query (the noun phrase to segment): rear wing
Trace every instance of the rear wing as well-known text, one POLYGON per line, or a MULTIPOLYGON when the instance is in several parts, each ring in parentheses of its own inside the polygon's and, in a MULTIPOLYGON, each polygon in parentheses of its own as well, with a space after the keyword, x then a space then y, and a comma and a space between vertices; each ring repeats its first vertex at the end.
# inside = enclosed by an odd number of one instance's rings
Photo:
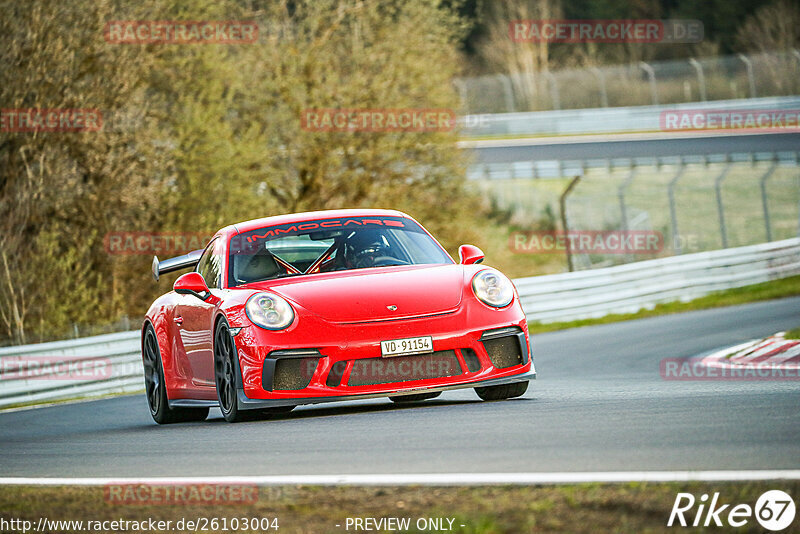
POLYGON ((189 268, 194 268, 203 252, 201 248, 184 255, 160 261, 157 256, 154 256, 152 264, 152 272, 154 280, 158 281, 161 274, 163 274, 189 268))

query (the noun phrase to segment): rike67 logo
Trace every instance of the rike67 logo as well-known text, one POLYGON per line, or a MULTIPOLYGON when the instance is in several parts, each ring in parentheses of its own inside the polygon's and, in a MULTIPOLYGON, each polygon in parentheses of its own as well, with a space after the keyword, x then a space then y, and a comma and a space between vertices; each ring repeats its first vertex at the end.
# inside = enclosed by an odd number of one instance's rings
POLYGON ((762 528, 771 531, 782 531, 791 525, 795 519, 796 509, 794 501, 790 495, 780 490, 768 490, 758 498, 754 508, 747 504, 734 504, 721 502, 719 492, 715 492, 709 501, 709 494, 704 494, 697 500, 693 494, 687 493, 678 493, 672 508, 667 525, 671 526, 695 527, 726 526, 738 528, 748 525, 754 518, 762 528))

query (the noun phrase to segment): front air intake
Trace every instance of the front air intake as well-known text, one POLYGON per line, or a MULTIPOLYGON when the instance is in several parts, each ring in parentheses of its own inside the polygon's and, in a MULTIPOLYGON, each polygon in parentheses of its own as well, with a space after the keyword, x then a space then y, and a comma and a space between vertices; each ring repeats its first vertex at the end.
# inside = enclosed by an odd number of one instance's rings
POLYGON ((428 354, 401 356, 386 358, 370 358, 353 360, 353 365, 347 382, 347 386, 358 386, 394 383, 446 377, 460 375, 463 371, 454 350, 444 350, 428 354))
POLYGON ((319 362, 319 358, 287 358, 285 359, 279 359, 276 363, 273 378, 273 390, 297 390, 307 388, 319 362))
POLYGON ((519 365, 525 364, 527 360, 527 350, 523 354, 523 344, 525 344, 525 339, 522 330, 518 327, 511 327, 507 328, 484 332, 481 340, 493 366, 497 368, 507 368, 519 365))
POLYGON ((473 349, 469 348, 465 348, 460 350, 464 360, 467 366, 469 372, 476 372, 480 370, 481 366, 480 361, 476 353, 473 349))
POLYGON ((321 359, 322 355, 317 349, 283 349, 272 352, 264 359, 262 373, 262 386, 265 391, 284 390, 296 390, 308 387, 321 359))
POLYGON ((329 387, 336 387, 340 386, 347 364, 345 361, 338 361, 332 365, 331 369, 326 379, 326 385, 329 387))

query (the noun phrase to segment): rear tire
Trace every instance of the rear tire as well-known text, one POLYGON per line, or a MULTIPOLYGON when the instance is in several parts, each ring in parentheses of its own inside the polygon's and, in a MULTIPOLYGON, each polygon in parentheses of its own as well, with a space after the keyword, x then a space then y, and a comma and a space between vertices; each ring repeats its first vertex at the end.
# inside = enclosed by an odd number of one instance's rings
POLYGON ((149 322, 145 328, 142 351, 143 359, 146 395, 151 415, 157 424, 167 424, 180 422, 201 421, 205 420, 209 412, 209 408, 170 408, 167 397, 161 354, 154 328, 149 322))
POLYGON ((523 382, 518 382, 496 386, 478 387, 475 388, 476 393, 482 400, 487 401, 503 400, 521 396, 527 391, 529 381, 525 381, 523 382))
POLYGON ((397 403, 408 403, 422 401, 438 397, 442 392, 431 392, 429 393, 425 393, 405 395, 395 396, 390 397, 390 401, 397 403))

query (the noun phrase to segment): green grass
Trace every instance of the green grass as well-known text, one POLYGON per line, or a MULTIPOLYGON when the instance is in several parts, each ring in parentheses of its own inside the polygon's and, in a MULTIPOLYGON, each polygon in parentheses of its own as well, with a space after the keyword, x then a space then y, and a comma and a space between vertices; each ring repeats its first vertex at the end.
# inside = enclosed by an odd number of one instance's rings
POLYGON ((122 393, 112 393, 83 396, 70 397, 61 399, 36 401, 13 404, 0 408, 0 412, 15 410, 21 408, 42 406, 43 407, 47 406, 85 401, 90 401, 129 395, 138 395, 144 393, 144 388, 140 389, 142 390, 122 393))
MULTIPOLYGON (((403 532, 434 532, 415 528, 418 518, 449 518, 454 520, 454 532, 468 534, 502 534, 570 532, 576 534, 606 532, 626 533, 661 532, 730 532, 730 528, 683 529, 666 525, 678 492, 686 492, 697 496, 719 492, 719 504, 754 506, 759 496, 767 490, 780 489, 792 495, 800 494, 800 482, 780 480, 754 482, 581 484, 546 486, 502 486, 446 487, 272 486, 259 488, 256 501, 245 504, 221 504, 158 505, 143 503, 121 505, 107 501, 103 486, 87 487, 64 486, 60 487, 0 486, 0 518, 30 520, 35 528, 39 519, 99 521, 112 520, 142 521, 151 518, 155 521, 177 521, 181 519, 212 518, 278 518, 279 533, 345 533, 346 518, 383 517, 409 518, 411 528, 403 532)), ((736 531, 755 532, 759 530, 758 523, 751 517, 747 526, 736 531)), ((275 532, 271 529, 256 532, 275 532)))
MULTIPOLYGON (((800 275, 740 288, 716 292, 689 302, 675 302, 656 305, 653 309, 645 309, 635 313, 625 314, 612 314, 600 318, 543 324, 537 322, 528 324, 532 333, 540 333, 593 325, 604 324, 682 312, 714 308, 800 295, 800 275)), ((800 339, 800 327, 787 333, 800 339)))
POLYGON ((787 339, 800 339, 800 327, 798 327, 793 329, 786 332, 785 337, 787 339))

